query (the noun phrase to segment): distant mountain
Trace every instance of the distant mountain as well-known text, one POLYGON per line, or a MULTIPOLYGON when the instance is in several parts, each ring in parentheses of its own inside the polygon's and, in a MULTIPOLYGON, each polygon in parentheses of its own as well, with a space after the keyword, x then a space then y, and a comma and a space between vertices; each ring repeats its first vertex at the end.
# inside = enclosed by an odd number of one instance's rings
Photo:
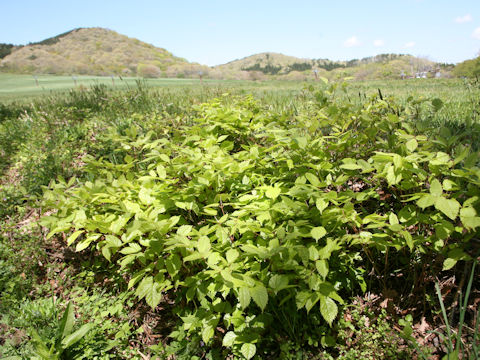
POLYGON ((271 52, 267 52, 253 55, 221 65, 210 67, 190 62, 174 55, 166 50, 104 28, 78 28, 41 41, 22 46, 16 46, 9 44, 0 44, 0 71, 14 73, 47 74, 114 75, 149 77, 203 77, 219 79, 241 79, 260 80, 267 79, 312 80, 319 76, 334 79, 352 77, 356 79, 394 79, 415 76, 421 73, 430 76, 441 74, 448 76, 452 67, 444 66, 428 60, 400 54, 383 54, 365 58, 346 61, 334 61, 326 59, 305 59, 271 52))
POLYGON ((119 75, 135 75, 147 77, 168 77, 183 76, 203 70, 208 70, 208 67, 190 63, 182 58, 176 57, 166 50, 120 34, 114 31, 102 28, 79 28, 33 44, 10 48, 5 47, 5 51, 11 50, 0 62, 0 71, 23 73, 60 74, 119 75))
POLYGON ((347 61, 334 61, 326 59, 308 59, 289 56, 277 53, 268 52, 253 55, 214 67, 226 74, 238 72, 247 72, 254 78, 274 77, 280 79, 292 79, 305 80, 320 76, 329 78, 352 77, 359 79, 376 79, 410 77, 414 76, 421 72, 425 72, 433 74, 438 71, 447 73, 446 68, 429 60, 402 54, 382 54, 361 59, 355 59, 347 61))

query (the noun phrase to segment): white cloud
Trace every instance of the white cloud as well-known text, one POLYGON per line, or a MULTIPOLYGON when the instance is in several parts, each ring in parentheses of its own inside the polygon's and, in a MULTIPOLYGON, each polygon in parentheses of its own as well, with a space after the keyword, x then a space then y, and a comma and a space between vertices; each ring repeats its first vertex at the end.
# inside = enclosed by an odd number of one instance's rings
POLYGON ((406 42, 408 43, 404 44, 404 48, 411 48, 415 46, 417 44, 413 41, 409 41, 411 42, 406 42))
POLYGON ((463 16, 459 16, 454 19, 455 22, 460 24, 465 23, 472 21, 472 16, 469 14, 467 14, 463 16))
POLYGON ((373 45, 376 47, 382 47, 384 45, 384 41, 381 39, 376 39, 378 40, 374 40, 373 45))
POLYGON ((353 47, 361 45, 361 43, 357 37, 355 36, 353 36, 344 41, 344 46, 347 47, 353 47))
POLYGON ((475 40, 476 39, 480 40, 480 27, 477 27, 472 34, 472 36, 475 40))

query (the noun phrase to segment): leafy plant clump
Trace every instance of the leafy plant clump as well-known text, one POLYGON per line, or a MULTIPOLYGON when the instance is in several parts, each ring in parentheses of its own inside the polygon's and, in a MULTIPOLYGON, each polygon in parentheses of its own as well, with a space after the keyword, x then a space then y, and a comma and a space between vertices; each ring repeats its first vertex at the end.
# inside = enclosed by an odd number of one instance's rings
POLYGON ((351 295, 367 291, 368 273, 373 273, 385 287, 391 273, 415 269, 415 264, 425 261, 444 270, 451 269, 458 261, 471 259, 480 219, 478 154, 463 145, 448 149, 419 132, 391 99, 374 98, 361 105, 335 102, 333 87, 327 91, 315 93, 310 102, 293 116, 264 109, 249 96, 231 99, 228 95, 197 106, 194 119, 158 118, 162 126, 146 133, 133 125, 123 134, 111 135, 117 149, 110 159, 86 157, 85 180, 69 179, 50 183, 44 194, 44 206, 57 211, 41 220, 51 231, 47 237, 70 231, 67 242, 78 250, 96 249, 123 274, 139 299, 144 299, 153 309, 163 302, 173 302, 181 322, 175 336, 201 337, 199 348, 223 348, 224 356, 231 354, 248 359, 278 354, 278 343, 287 338, 312 346, 323 346, 331 340, 331 328, 338 319, 339 309, 351 295), (313 336, 301 330, 306 327, 312 330, 313 336))

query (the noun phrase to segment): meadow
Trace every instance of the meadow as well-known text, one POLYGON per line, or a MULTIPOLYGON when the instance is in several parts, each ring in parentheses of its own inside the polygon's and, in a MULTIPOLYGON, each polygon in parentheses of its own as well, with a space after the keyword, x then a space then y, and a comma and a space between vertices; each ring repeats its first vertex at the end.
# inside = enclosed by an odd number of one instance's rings
POLYGON ((353 82, 225 81, 178 79, 154 79, 78 77, 76 86, 71 77, 38 76, 38 87, 33 76, 0 74, 0 357, 11 359, 330 359, 478 359, 478 312, 479 286, 476 264, 479 256, 480 200, 479 139, 480 85, 458 79, 353 82))

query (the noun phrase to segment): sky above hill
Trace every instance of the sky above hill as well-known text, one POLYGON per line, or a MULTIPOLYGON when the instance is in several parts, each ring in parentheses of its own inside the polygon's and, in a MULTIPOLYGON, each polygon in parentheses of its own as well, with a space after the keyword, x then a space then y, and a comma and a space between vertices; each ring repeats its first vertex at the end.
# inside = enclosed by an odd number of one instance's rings
POLYGON ((0 24, 0 42, 19 44, 40 41, 78 27, 103 27, 166 49, 174 54, 190 61, 208 65, 220 64, 261 52, 271 51, 304 58, 327 58, 333 60, 347 60, 385 53, 405 53, 429 58, 434 61, 454 63, 475 57, 480 52, 480 0, 423 0, 309 1, 305 0, 289 1, 279 0, 205 1, 181 0, 174 1, 158 0, 74 0, 70 1, 48 0, 22 0, 16 1, 0 0, 0 10, 3 15, 0 24))

